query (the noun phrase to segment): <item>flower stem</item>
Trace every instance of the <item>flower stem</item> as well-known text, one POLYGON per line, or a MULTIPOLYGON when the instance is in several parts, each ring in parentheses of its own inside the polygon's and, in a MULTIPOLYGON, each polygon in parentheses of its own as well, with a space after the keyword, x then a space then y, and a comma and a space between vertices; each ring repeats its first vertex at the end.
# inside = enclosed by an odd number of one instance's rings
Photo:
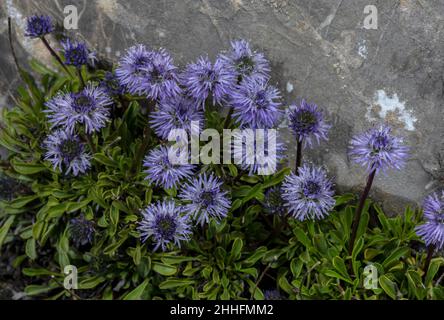
POLYGON ((135 156, 134 165, 133 167, 134 171, 135 175, 136 174, 140 171, 142 159, 147 150, 148 147, 150 142, 150 135, 151 137, 150 131, 151 131, 149 127, 148 126, 144 128, 143 137, 143 141, 135 156))
POLYGON ((354 245, 356 238, 357 232, 362 214, 362 211, 366 200, 368 196, 377 170, 373 170, 370 174, 367 180, 367 183, 363 193, 361 196, 360 200, 355 212, 354 219, 352 226, 352 231, 349 243, 349 253, 351 256, 354 246, 354 245))
POLYGON ((427 254, 426 261, 424 267, 424 273, 423 277, 425 278, 427 274, 430 265, 431 259, 432 259, 435 248, 435 246, 433 245, 429 245, 427 248, 427 254))
POLYGON ((52 48, 44 36, 43 36, 39 39, 41 39, 45 46, 51 54, 58 62, 66 72, 68 75, 72 77, 72 74, 63 62, 60 57, 52 48))
POLYGON ((84 79, 82 75, 82 72, 80 68, 77 68, 77 72, 81 83, 83 89, 86 85, 84 79))
POLYGON ((231 121, 233 112, 234 112, 234 108, 231 106, 229 109, 228 113, 223 123, 223 128, 226 129, 227 129, 227 127, 231 121))
POLYGON ((271 264, 268 264, 266 268, 263 271, 259 277, 252 292, 250 299, 254 299, 254 296, 257 289, 264 276, 268 271, 271 267, 271 264))
POLYGON ((298 175, 298 171, 302 163, 302 140, 297 139, 297 152, 296 156, 295 171, 296 175, 298 175))
POLYGON ((11 17, 8 17, 8 34, 10 47, 14 62, 18 70, 21 77, 22 77, 22 69, 19 64, 13 44, 12 37, 12 26, 11 17))

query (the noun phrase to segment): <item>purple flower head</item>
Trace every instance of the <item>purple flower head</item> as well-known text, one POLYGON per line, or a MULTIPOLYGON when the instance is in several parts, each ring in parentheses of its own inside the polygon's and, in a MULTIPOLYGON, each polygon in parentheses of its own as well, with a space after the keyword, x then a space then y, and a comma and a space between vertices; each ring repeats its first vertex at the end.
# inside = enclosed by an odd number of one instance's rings
POLYGON ((389 168, 401 169, 405 163, 408 156, 408 148, 403 145, 403 140, 396 136, 392 135, 391 128, 384 125, 379 127, 370 129, 366 132, 356 136, 351 140, 349 153, 355 162, 366 167, 369 173, 376 169, 376 173, 380 170, 384 171, 389 168))
POLYGON ((125 93, 125 88, 121 86, 119 80, 115 74, 116 73, 110 72, 106 72, 105 75, 104 79, 100 82, 100 87, 104 89, 107 94, 111 96, 121 95, 125 93))
POLYGON ((175 187, 182 180, 191 177, 196 166, 189 164, 172 163, 169 158, 169 150, 175 150, 171 147, 160 146, 158 148, 151 150, 144 160, 143 165, 146 170, 144 171, 147 175, 146 179, 155 185, 168 189, 175 187))
POLYGON ((171 244, 175 245, 180 248, 181 241, 189 241, 191 234, 191 227, 188 215, 182 215, 182 208, 177 206, 173 201, 159 201, 155 204, 152 204, 145 208, 142 212, 143 217, 139 224, 138 228, 142 241, 144 242, 149 238, 151 238, 155 244, 154 252, 161 246, 162 251, 166 251, 168 246, 171 244))
POLYGON ((304 99, 300 104, 291 109, 289 113, 290 123, 290 127, 296 137, 300 141, 304 141, 304 146, 312 147, 314 139, 318 143, 322 140, 327 140, 327 135, 331 126, 325 122, 322 112, 318 108, 316 104, 307 103, 304 99))
POLYGON ((68 38, 62 41, 65 59, 65 64, 74 66, 78 68, 89 63, 94 66, 96 59, 97 61, 96 54, 93 52, 89 51, 86 44, 83 42, 74 41, 68 38))
POLYGON ((116 70, 116 75, 119 80, 121 85, 127 89, 130 94, 140 94, 142 93, 147 94, 142 89, 143 85, 148 77, 148 73, 147 70, 151 64, 152 60, 153 52, 149 50, 143 44, 138 44, 127 49, 126 53, 120 60, 118 68, 116 70))
POLYGON ((222 60, 218 58, 213 66, 208 57, 200 57, 197 62, 188 65, 182 77, 182 82, 188 94, 202 104, 204 104, 208 96, 212 93, 213 101, 213 105, 222 103, 223 100, 228 93, 234 88, 237 78, 233 68, 222 60))
POLYGON ((57 169, 61 172, 64 167, 66 176, 71 173, 75 176, 85 173, 91 166, 91 155, 85 151, 85 145, 78 136, 73 135, 63 130, 57 130, 47 136, 42 146, 46 149, 46 151, 44 159, 52 163, 54 169, 57 169))
POLYGON ((212 174, 208 175, 205 173, 194 179, 184 186, 180 195, 180 199, 188 203, 183 207, 185 212, 191 215, 202 225, 209 222, 211 218, 213 218, 219 221, 227 216, 231 203, 227 195, 227 192, 222 189, 223 182, 212 174))
POLYGON ((49 108, 44 112, 48 113, 48 118, 53 127, 61 126, 72 134, 78 124, 83 125, 87 134, 98 131, 105 126, 109 118, 110 112, 108 106, 114 103, 103 88, 91 86, 89 83, 80 93, 73 93, 59 94, 44 104, 49 108))
POLYGON ((269 214, 282 216, 286 215, 286 209, 283 203, 282 194, 281 188, 277 186, 270 188, 265 192, 265 198, 263 204, 264 211, 269 214))
POLYGON ((444 191, 441 193, 434 193, 426 198, 423 205, 424 211, 424 215, 426 222, 416 228, 418 236, 422 237, 428 247, 429 246, 433 245, 436 249, 441 250, 444 246, 444 191))
POLYGON ((221 55, 221 58, 230 64, 236 71, 238 76, 242 79, 247 77, 264 82, 268 81, 270 77, 269 75, 270 69, 269 63, 262 53, 255 52, 250 49, 249 43, 245 40, 239 40, 231 42, 232 49, 225 55, 221 55))
POLYGON ((275 290, 264 290, 264 300, 283 300, 283 298, 278 290, 274 289, 275 290))
POLYGON ((335 204, 333 186, 331 181, 327 176, 325 171, 321 168, 310 166, 306 164, 299 168, 299 176, 292 173, 286 177, 282 187, 283 192, 282 197, 289 212, 293 217, 301 221, 309 219, 316 220, 325 218, 333 208, 335 204))
POLYGON ((253 128, 261 128, 265 129, 274 127, 277 123, 282 113, 279 108, 281 104, 278 100, 280 98, 280 94, 277 88, 268 85, 267 83, 255 81, 251 79, 246 79, 239 85, 238 90, 233 91, 231 95, 231 101, 234 111, 233 115, 236 117, 236 121, 242 126, 253 128))
POLYGON ((25 32, 25 36, 32 37, 41 37, 54 31, 54 26, 51 17, 46 15, 34 15, 27 18, 25 32))
POLYGON ((94 234, 95 230, 94 226, 94 222, 86 219, 82 213, 79 217, 74 218, 70 220, 69 230, 70 232, 70 236, 76 246, 78 247, 86 245, 93 242, 94 234))
POLYGON ((204 115, 202 111, 198 109, 198 103, 191 99, 181 96, 176 96, 178 97, 162 100, 158 106, 158 110, 152 113, 150 123, 156 134, 161 138, 167 140, 172 129, 183 129, 190 133, 191 131, 191 121, 199 121, 199 129, 202 128, 204 120, 204 115))
POLYGON ((236 165, 237 163, 244 170, 248 171, 250 175, 258 174, 261 175, 268 175, 273 174, 276 172, 279 162, 284 158, 286 149, 284 143, 281 142, 275 129, 245 129, 241 131, 234 131, 233 152, 236 165))

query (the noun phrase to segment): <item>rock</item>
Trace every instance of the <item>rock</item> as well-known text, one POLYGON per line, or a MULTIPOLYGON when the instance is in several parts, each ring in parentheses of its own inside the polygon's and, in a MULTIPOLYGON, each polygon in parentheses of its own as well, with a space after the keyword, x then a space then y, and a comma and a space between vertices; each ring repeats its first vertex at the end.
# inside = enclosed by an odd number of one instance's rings
MULTIPOLYGON (((373 194, 393 213, 398 213, 406 203, 419 203, 424 195, 443 184, 444 131, 443 127, 444 113, 443 103, 444 91, 444 2, 437 0, 389 0, 377 3, 378 27, 374 30, 364 28, 366 0, 348 1, 336 0, 302 1, 254 0, 138 1, 108 0, 86 1, 17 1, 7 0, 0 3, 2 19, 11 14, 18 28, 23 26, 23 17, 35 12, 49 13, 62 21, 64 5, 75 4, 81 16, 77 34, 109 59, 117 61, 127 47, 139 42, 170 50, 178 64, 183 65, 204 53, 214 58, 219 51, 226 49, 231 39, 244 38, 249 39, 254 47, 265 52, 273 66, 272 82, 279 86, 287 104, 303 97, 320 105, 327 111, 333 124, 329 142, 310 152, 309 156, 313 162, 324 164, 335 177, 340 190, 361 190, 366 180, 363 170, 350 162, 346 154, 348 141, 352 135, 368 128, 373 124, 385 121, 395 127, 397 133, 403 135, 412 147, 412 156, 403 172, 392 172, 377 177, 373 194)), ((15 75, 11 57, 2 53, 0 60, 3 75, 0 79, 0 101, 4 104, 19 82, 15 75)), ((41 59, 44 54, 32 40, 26 39, 18 29, 19 52, 22 57, 37 56, 41 59)), ((0 29, 1 52, 8 52, 7 29, 3 24, 0 29)), ((291 142, 292 136, 287 132, 286 136, 291 142)), ((289 162, 294 164, 293 153, 289 162)))

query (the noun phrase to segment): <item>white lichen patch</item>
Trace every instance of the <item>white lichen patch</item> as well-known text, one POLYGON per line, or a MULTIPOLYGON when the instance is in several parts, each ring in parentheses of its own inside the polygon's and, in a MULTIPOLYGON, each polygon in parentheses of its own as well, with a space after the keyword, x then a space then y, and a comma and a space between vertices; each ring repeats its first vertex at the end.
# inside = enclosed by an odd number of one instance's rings
POLYGON ((379 118, 385 121, 392 122, 394 121, 402 124, 405 129, 409 131, 415 131, 415 123, 417 120, 412 111, 406 109, 405 102, 400 101, 398 96, 395 92, 392 96, 388 96, 384 90, 376 90, 374 97, 374 103, 368 107, 366 117, 369 121, 373 121, 378 120, 373 116, 377 114, 379 118))
POLYGON ((367 58, 368 54, 368 49, 366 43, 366 39, 359 41, 358 46, 358 55, 365 59, 367 58))
POLYGON ((290 93, 294 90, 294 86, 291 82, 287 82, 286 86, 286 90, 289 94, 290 93))

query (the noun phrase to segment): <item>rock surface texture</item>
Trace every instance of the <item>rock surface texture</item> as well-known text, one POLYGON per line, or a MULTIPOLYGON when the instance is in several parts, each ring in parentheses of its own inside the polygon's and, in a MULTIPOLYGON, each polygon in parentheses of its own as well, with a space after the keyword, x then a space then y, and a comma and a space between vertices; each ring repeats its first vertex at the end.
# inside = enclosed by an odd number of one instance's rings
MULTIPOLYGON (((364 170, 350 162, 347 156, 347 145, 352 135, 384 121, 390 123, 412 148, 412 154, 405 170, 381 175, 376 178, 373 197, 381 202, 389 213, 401 213, 401 207, 407 203, 419 203, 423 196, 444 183, 444 2, 440 0, 312 0, 148 0, 97 0, 93 1, 67 0, 0 0, 0 75, 0 106, 11 104, 15 89, 20 82, 9 54, 6 18, 12 16, 16 29, 19 55, 24 59, 32 56, 49 63, 50 59, 37 40, 23 38, 24 17, 34 13, 48 13, 63 22, 63 7, 70 4, 77 6, 80 17, 78 30, 70 31, 85 40, 100 53, 111 60, 117 61, 127 47, 140 42, 155 47, 165 47, 173 54, 176 64, 183 65, 206 52, 213 59, 218 52, 228 48, 230 39, 247 38, 255 48, 264 52, 272 64, 273 76, 272 80, 281 90, 286 106, 303 97, 321 106, 328 112, 332 128, 329 141, 321 145, 308 155, 312 161, 327 166, 341 191, 361 190, 365 182, 364 170), (363 11, 367 5, 374 5, 378 11, 377 29, 366 29, 364 23, 368 14, 363 11)), ((294 143, 289 143, 290 161, 294 162, 294 143)), ((293 141, 287 129, 282 129, 288 141, 293 141)))

